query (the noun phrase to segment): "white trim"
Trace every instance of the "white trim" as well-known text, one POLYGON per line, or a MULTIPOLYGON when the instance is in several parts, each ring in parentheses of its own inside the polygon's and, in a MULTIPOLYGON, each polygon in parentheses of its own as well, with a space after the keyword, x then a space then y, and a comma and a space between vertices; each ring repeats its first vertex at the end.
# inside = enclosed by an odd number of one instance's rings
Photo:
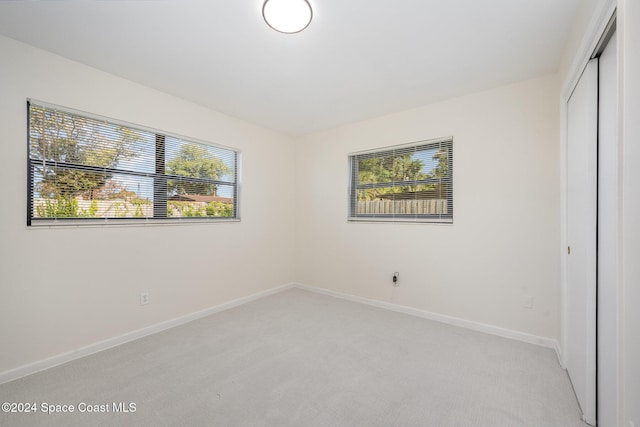
POLYGON ((284 291, 295 286, 293 283, 277 287, 236 299, 202 310, 152 325, 92 344, 25 365, 0 373, 0 384, 15 380, 89 355, 139 339, 225 310, 236 307, 261 298, 284 291))
POLYGON ((560 174, 560 250, 559 254, 560 258, 560 329, 559 346, 562 357, 560 360, 562 367, 566 369, 566 355, 562 351, 567 341, 567 319, 566 314, 567 292, 566 279, 567 281, 567 260, 565 254, 568 248, 567 229, 568 225, 567 216, 567 170, 568 126, 568 111, 567 100, 561 97, 560 106, 560 174))
POLYGON ((293 285, 298 288, 310 291, 372 306, 415 316, 451 325, 482 332, 502 337, 545 347, 552 349, 559 355, 560 351, 557 340, 508 329, 492 325, 477 322, 455 317, 391 303, 347 294, 335 291, 302 284, 293 285))
POLYGON ((576 55, 573 61, 566 79, 563 84, 561 93, 564 100, 567 102, 570 96, 578 82, 581 75, 587 63, 591 58, 611 18, 615 12, 617 7, 617 0, 603 0, 599 8, 596 9, 591 19, 576 55))
POLYGON ((563 356, 561 348, 559 342, 556 340, 554 340, 554 345, 553 350, 554 348, 558 361, 558 362, 562 368, 562 369, 566 370, 566 368, 563 363, 563 356))
POLYGON ((225 223, 241 223, 240 217, 233 218, 207 217, 176 217, 172 220, 168 220, 164 218, 149 218, 101 218, 81 219, 71 218, 62 220, 58 218, 51 219, 43 218, 32 218, 32 224, 29 226, 24 226, 26 230, 50 229, 71 228, 97 228, 138 227, 177 226, 225 223))
MULTIPOLYGON (((453 225, 453 218, 438 218, 440 217, 432 218, 426 217, 410 218, 386 217, 382 216, 378 217, 355 217, 349 216, 347 219, 348 222, 358 223, 368 223, 372 224, 385 223, 392 223, 413 224, 424 223, 448 225, 453 225)), ((441 216, 444 214, 432 214, 435 216, 441 216)))
POLYGON ((53 367, 157 333, 201 318, 251 302, 255 300, 293 288, 301 289, 393 311, 490 334, 553 349, 561 361, 561 351, 557 340, 463 319, 409 307, 347 294, 326 289, 295 283, 290 283, 224 303, 196 312, 162 322, 79 348, 0 373, 0 384, 6 383, 53 367))

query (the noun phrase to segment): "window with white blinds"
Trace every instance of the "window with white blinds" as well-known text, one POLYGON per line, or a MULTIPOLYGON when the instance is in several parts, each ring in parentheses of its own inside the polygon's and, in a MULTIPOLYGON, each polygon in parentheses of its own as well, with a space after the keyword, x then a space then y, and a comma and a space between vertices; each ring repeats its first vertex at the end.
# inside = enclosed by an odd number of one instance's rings
POLYGON ((449 137, 371 151, 356 153, 349 156, 350 170, 349 211, 349 220, 436 222, 453 223, 453 139, 449 137))
POLYGON ((28 225, 45 225, 138 222, 214 221, 239 219, 238 208, 238 174, 239 152, 233 149, 217 146, 148 129, 35 101, 28 101, 28 225))

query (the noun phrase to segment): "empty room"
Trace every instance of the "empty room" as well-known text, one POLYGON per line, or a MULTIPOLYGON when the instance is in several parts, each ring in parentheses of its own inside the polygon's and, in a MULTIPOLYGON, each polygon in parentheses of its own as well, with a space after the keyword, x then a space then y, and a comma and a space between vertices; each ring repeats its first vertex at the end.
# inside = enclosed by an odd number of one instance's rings
POLYGON ((0 195, 0 426, 416 426, 640 427, 640 118, 640 2, 636 0, 397 0, 142 0, 96 1, 0 1, 0 195))

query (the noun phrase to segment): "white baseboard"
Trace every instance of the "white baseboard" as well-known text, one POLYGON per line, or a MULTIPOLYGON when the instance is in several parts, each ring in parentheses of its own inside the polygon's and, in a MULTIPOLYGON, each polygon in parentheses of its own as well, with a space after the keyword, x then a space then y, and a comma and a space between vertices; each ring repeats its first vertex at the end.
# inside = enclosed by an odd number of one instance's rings
POLYGON ((82 347, 78 349, 25 365, 0 373, 0 384, 8 382, 87 356, 119 345, 181 325, 215 313, 230 309, 267 296, 292 288, 295 284, 287 284, 223 303, 203 310, 165 321, 111 338, 82 347))
POLYGON ((347 300, 361 303, 419 317, 490 334, 519 341, 537 345, 553 349, 560 360, 560 350, 557 340, 525 333, 495 326, 431 312, 424 310, 409 307, 367 298, 356 296, 321 288, 300 284, 293 285, 298 288, 347 300))
POLYGON ((563 369, 566 369, 564 362, 563 364, 563 359, 562 350, 558 341, 556 341, 555 344, 554 349, 556 353, 557 358, 560 365, 563 369))
POLYGON ((326 289, 295 283, 291 283, 246 296, 196 312, 162 322, 115 337, 100 341, 78 349, 25 365, 0 373, 0 384, 15 380, 116 346, 184 324, 212 314, 233 308, 247 303, 294 287, 347 300, 436 321, 473 330, 554 349, 561 365, 561 351, 556 340, 507 329, 495 326, 390 303, 342 293, 326 289))

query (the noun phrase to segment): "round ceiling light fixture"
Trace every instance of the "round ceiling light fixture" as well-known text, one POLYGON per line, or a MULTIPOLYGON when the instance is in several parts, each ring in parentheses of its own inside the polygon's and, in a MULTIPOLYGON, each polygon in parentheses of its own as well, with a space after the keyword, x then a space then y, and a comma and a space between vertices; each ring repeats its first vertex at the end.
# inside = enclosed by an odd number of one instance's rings
POLYGON ((270 27, 279 32, 290 34, 299 32, 305 29, 311 22, 313 14, 312 8, 307 0, 265 0, 262 10, 262 14, 265 21, 270 27))

